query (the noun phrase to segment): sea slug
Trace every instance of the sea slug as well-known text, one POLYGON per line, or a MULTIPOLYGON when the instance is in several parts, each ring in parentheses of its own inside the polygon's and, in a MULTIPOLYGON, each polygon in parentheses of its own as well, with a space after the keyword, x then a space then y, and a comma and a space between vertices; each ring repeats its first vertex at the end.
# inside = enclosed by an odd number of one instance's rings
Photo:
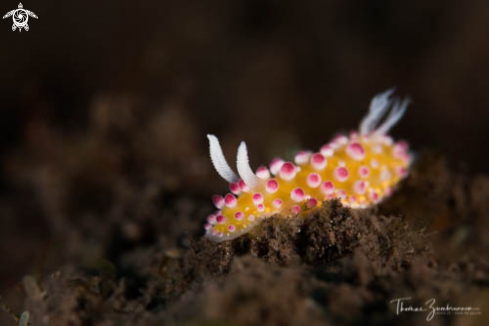
POLYGON ((371 102, 368 114, 362 121, 358 131, 352 132, 349 136, 343 135, 336 136, 332 141, 322 146, 318 152, 302 151, 297 153, 293 163, 275 157, 267 167, 261 165, 255 172, 250 168, 247 148, 244 142, 239 145, 237 156, 237 169, 239 176, 231 169, 224 156, 217 137, 213 135, 208 135, 212 163, 220 176, 230 183, 230 192, 224 196, 215 195, 212 200, 218 211, 208 216, 205 226, 206 237, 215 241, 230 240, 250 231, 259 221, 278 213, 282 216, 290 217, 299 216, 302 212, 321 206, 323 201, 338 197, 344 205, 354 208, 364 208, 378 203, 392 192, 393 187, 406 176, 413 158, 405 141, 394 142, 387 134, 391 127, 401 119, 408 105, 409 99, 402 100, 391 97, 393 90, 391 89, 374 97, 371 102), (382 118, 387 115, 381 124, 382 118))

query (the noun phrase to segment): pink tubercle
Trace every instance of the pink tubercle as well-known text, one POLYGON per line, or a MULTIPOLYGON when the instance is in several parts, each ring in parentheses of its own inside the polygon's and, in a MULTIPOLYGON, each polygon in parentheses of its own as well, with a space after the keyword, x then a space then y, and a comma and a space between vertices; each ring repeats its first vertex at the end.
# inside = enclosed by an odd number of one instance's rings
POLYGON ((348 137, 347 137, 344 135, 337 135, 333 140, 334 143, 341 146, 346 145, 348 142, 348 137))
POLYGON ((261 166, 257 168, 256 172, 256 176, 261 179, 266 180, 270 178, 270 173, 268 169, 264 166, 261 166))
POLYGON ((265 208, 264 204, 259 204, 258 206, 257 204, 257 209, 259 212, 263 212, 265 209, 265 208))
POLYGON ((294 188, 291 192, 291 199, 296 202, 300 202, 300 201, 304 200, 305 194, 303 189, 299 187, 298 188, 294 188))
POLYGON ((316 173, 310 173, 307 178, 307 185, 312 188, 316 188, 320 185, 322 180, 320 175, 316 173))
POLYGON ((225 216, 223 215, 217 215, 216 218, 217 223, 219 224, 223 224, 225 220, 225 216))
POLYGON ((240 188, 242 192, 248 192, 250 189, 249 188, 246 184, 241 178, 238 182, 240 188))
POLYGON ((313 208, 317 206, 318 204, 318 200, 316 198, 312 197, 313 198, 308 199, 307 203, 307 207, 309 208, 313 208))
POLYGON ((291 212, 294 214, 296 214, 300 213, 301 209, 299 205, 293 205, 291 208, 291 212))
POLYGON ((392 153, 394 157, 399 158, 403 158, 407 152, 408 146, 406 142, 398 142, 393 146, 392 153))
POLYGON ((329 181, 325 181, 321 186, 321 191, 326 195, 330 195, 334 193, 334 189, 335 189, 333 182, 329 181))
POLYGON ((377 202, 379 199, 379 195, 377 191, 371 191, 370 194, 370 199, 375 202, 377 202))
POLYGON ((236 226, 232 224, 231 223, 228 227, 229 232, 233 233, 234 232, 236 231, 236 226))
POLYGON ((368 177, 370 173, 370 169, 366 165, 362 165, 359 169, 358 172, 359 176, 363 178, 368 178, 368 177))
POLYGON ((336 196, 341 199, 345 199, 347 196, 346 191, 344 190, 337 190, 336 192, 336 196))
POLYGON ((226 206, 230 208, 234 208, 237 204, 237 200, 235 196, 232 194, 228 193, 225 197, 224 199, 226 206))
POLYGON ((253 215, 249 215, 248 217, 248 221, 253 222, 255 220, 255 216, 253 215))
POLYGON ((263 203, 264 199, 263 195, 260 193, 254 193, 252 197, 252 200, 255 205, 258 205, 263 203))
POLYGON ((374 159, 372 159, 370 163, 371 167, 373 168, 377 168, 379 167, 379 163, 378 160, 374 159))
POLYGON ((389 168, 385 168, 381 171, 380 178, 381 182, 383 182, 388 181, 391 177, 392 176, 389 170, 387 169, 389 168))
POLYGON ((334 151, 340 148, 341 146, 341 145, 333 141, 328 144, 334 151))
POLYGON ((212 214, 210 214, 207 218, 207 222, 210 224, 215 224, 216 222, 216 215, 212 214))
POLYGON ((217 235, 218 237, 222 238, 223 236, 223 232, 218 232, 217 235))
POLYGON ((407 169, 404 167, 398 167, 397 169, 396 167, 396 172, 398 176, 402 178, 406 176, 407 176, 407 169))
POLYGON ((401 140, 397 142, 395 146, 397 146, 401 148, 405 151, 408 151, 409 147, 409 146, 408 142, 404 140, 401 140))
POLYGON ((383 150, 382 145, 378 144, 379 145, 375 145, 372 147, 372 151, 376 154, 381 154, 383 150))
POLYGON ((339 166, 341 167, 336 168, 334 172, 334 175, 337 180, 341 182, 345 182, 348 178, 349 174, 349 172, 347 168, 343 166, 339 166))
POLYGON ((222 196, 218 195, 214 195, 212 199, 214 204, 217 207, 215 208, 222 209, 224 207, 225 203, 224 198, 222 196))
POLYGON ((285 162, 281 167, 279 173, 280 177, 283 179, 288 181, 294 179, 294 178, 296 175, 296 167, 290 162, 285 162))
POLYGON ((244 213, 240 211, 239 211, 235 213, 235 219, 239 221, 243 219, 244 215, 244 213))
POLYGON ((362 180, 359 180, 354 183, 353 188, 355 192, 356 193, 360 195, 364 194, 366 191, 367 184, 366 182, 362 180))
POLYGON ((385 190, 385 194, 388 196, 392 195, 392 189, 389 187, 388 186, 385 190))
POLYGON ((393 156, 404 161, 405 162, 410 162, 411 160, 411 156, 409 152, 409 146, 407 142, 405 141, 398 141, 393 147, 393 156))
POLYGON ((330 145, 326 144, 321 147, 320 152, 324 157, 329 157, 333 156, 334 152, 334 150, 330 145))
POLYGON ((301 165, 306 164, 311 156, 312 153, 309 151, 299 151, 295 156, 295 160, 294 160, 297 165, 301 165))
POLYGON ((352 195, 349 197, 349 201, 352 203, 356 203, 357 201, 357 197, 354 195, 352 195))
POLYGON ((240 187, 238 183, 230 183, 230 191, 234 194, 239 195, 239 194, 241 191, 240 187))
POLYGON ((204 225, 204 229, 207 231, 209 231, 212 227, 212 225, 208 223, 204 225))
POLYGON ((315 153, 311 158, 311 164, 314 169, 318 170, 322 170, 326 167, 327 163, 327 161, 323 155, 319 153, 315 153))
POLYGON ((278 190, 279 186, 279 184, 277 180, 275 179, 271 179, 267 181, 266 186, 266 191, 269 193, 274 193, 278 190))
POLYGON ((273 158, 270 164, 270 171, 273 175, 277 175, 281 169, 282 165, 285 163, 282 159, 278 158, 273 158))
POLYGON ((278 209, 281 208, 281 207, 283 203, 283 201, 282 200, 277 198, 278 199, 274 199, 272 202, 272 205, 276 208, 278 209))
POLYGON ((386 145, 389 146, 390 146, 394 143, 393 138, 387 135, 383 135, 381 138, 381 142, 386 145))
POLYGON ((362 160, 366 157, 365 156, 366 153, 364 148, 360 143, 356 142, 352 142, 347 146, 346 151, 349 156, 355 160, 362 160))

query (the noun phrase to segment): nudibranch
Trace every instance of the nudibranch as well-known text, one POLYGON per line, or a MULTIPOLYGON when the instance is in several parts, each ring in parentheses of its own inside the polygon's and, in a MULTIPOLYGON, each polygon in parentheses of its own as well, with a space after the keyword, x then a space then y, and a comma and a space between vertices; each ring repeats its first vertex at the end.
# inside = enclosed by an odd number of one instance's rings
POLYGON ((322 146, 318 152, 300 151, 295 156, 294 162, 289 162, 279 158, 273 158, 268 168, 260 165, 254 173, 250 166, 245 141, 240 144, 237 154, 237 169, 239 176, 231 169, 224 156, 217 137, 213 135, 208 135, 212 163, 220 176, 230 183, 230 192, 224 196, 215 195, 212 200, 218 211, 208 216, 205 228, 207 237, 215 241, 230 240, 250 231, 261 220, 278 213, 285 217, 297 216, 306 211, 321 206, 323 201, 337 197, 344 205, 353 208, 364 208, 376 204, 391 194, 393 187, 406 176, 413 157, 409 151, 407 142, 403 141, 396 142, 387 134, 391 127, 401 119, 408 105, 408 99, 401 100, 392 96, 392 89, 373 97, 368 113, 361 123, 358 131, 351 132, 350 136, 342 135, 336 136, 332 141, 322 146))

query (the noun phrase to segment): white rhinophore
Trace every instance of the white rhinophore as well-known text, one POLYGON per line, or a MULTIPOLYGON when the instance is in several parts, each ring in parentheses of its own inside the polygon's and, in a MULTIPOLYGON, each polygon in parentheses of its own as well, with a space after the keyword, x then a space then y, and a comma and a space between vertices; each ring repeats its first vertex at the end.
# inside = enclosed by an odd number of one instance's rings
POLYGON ((254 188, 259 183, 259 179, 254 173, 250 166, 249 161, 247 149, 245 142, 241 142, 241 143, 238 149, 237 158, 237 168, 239 175, 249 188, 254 188))
POLYGON ((209 140, 210 150, 210 154, 211 160, 216 170, 220 176, 230 183, 239 181, 239 177, 236 174, 231 168, 227 162, 225 158, 221 147, 218 138, 214 135, 208 134, 207 137, 209 140))

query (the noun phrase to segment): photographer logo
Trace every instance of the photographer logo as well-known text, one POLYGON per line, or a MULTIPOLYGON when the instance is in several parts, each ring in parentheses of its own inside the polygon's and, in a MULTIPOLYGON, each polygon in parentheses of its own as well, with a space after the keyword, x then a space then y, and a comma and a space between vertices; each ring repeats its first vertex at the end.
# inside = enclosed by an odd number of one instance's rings
POLYGON ((29 25, 27 24, 28 22, 29 16, 38 19, 38 16, 36 15, 31 11, 23 9, 23 7, 22 3, 19 3, 18 8, 8 12, 8 13, 3 16, 3 19, 7 18, 11 16, 12 16, 13 20, 12 31, 14 31, 18 29, 20 33, 22 29, 29 30, 29 25))

